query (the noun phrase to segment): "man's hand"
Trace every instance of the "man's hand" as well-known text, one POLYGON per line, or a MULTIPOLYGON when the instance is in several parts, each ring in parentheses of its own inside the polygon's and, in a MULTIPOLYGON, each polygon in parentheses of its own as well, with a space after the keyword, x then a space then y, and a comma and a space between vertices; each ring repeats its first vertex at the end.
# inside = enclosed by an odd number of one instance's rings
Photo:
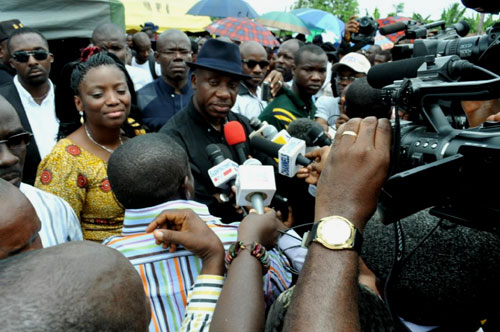
POLYGON ((500 99, 493 99, 495 100, 479 101, 462 101, 462 107, 468 119, 469 125, 472 127, 476 127, 485 121, 497 121, 500 119, 500 115, 497 114, 500 112, 500 99))
POLYGON ((305 156, 310 159, 315 161, 306 167, 300 168, 296 177, 305 179, 306 183, 317 185, 319 177, 323 169, 325 163, 327 159, 331 148, 327 146, 322 147, 306 154, 305 156))
POLYGON ((251 211, 248 216, 244 218, 240 224, 238 231, 238 240, 246 244, 254 242, 258 242, 265 246, 268 250, 274 247, 279 236, 278 230, 286 231, 286 227, 277 216, 275 211, 269 208, 266 213, 262 215, 260 215, 251 211))
POLYGON ((189 209, 179 209, 175 210, 164 210, 150 223, 146 229, 147 234, 154 231, 154 235, 157 244, 163 244, 163 248, 170 248, 170 252, 175 252, 178 243, 197 256, 203 261, 203 265, 202 274, 215 274, 222 275, 224 271, 224 248, 221 242, 214 232, 199 217, 196 213, 189 209))
POLYGON ((272 70, 267 76, 264 80, 264 82, 269 82, 270 84, 270 91, 272 96, 275 97, 284 84, 284 80, 283 76, 280 72, 276 70, 272 70))
POLYGON ((350 42, 351 38, 351 35, 354 33, 358 33, 359 31, 359 22, 356 21, 357 16, 352 16, 349 20, 345 26, 344 37, 343 39, 348 42, 350 42))
POLYGON ((342 216, 350 220, 362 231, 366 222, 375 210, 379 192, 387 176, 389 167, 391 134, 390 122, 386 119, 377 119, 373 117, 368 117, 362 120, 358 118, 349 121, 338 130, 325 166, 322 171, 319 181, 316 199, 316 220, 333 214, 342 216))

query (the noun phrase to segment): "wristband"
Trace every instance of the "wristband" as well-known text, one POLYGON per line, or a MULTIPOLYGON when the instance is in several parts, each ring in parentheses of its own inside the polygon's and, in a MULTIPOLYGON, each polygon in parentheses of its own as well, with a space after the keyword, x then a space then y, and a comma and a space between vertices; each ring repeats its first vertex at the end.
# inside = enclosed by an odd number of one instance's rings
POLYGON ((268 252, 262 244, 255 242, 249 245, 245 245, 242 241, 237 241, 232 244, 227 252, 225 256, 225 265, 227 270, 234 259, 242 250, 247 249, 250 251, 251 255, 259 260, 263 267, 263 274, 266 274, 270 266, 270 257, 268 252))

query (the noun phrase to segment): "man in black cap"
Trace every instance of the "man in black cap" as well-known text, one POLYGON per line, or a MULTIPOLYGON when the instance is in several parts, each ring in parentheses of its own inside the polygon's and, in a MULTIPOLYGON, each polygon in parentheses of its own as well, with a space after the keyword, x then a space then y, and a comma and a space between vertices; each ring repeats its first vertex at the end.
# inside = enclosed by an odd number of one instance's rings
POLYGON ((7 41, 11 33, 19 28, 23 27, 19 20, 16 19, 0 22, 0 87, 6 85, 11 84, 13 78, 16 73, 15 69, 11 67, 9 63, 10 55, 7 46, 7 41))
MULTIPOLYGON (((194 71, 191 79, 191 83, 194 93, 189 105, 182 111, 176 114, 161 128, 161 132, 169 135, 184 148, 188 155, 192 172, 194 177, 196 190, 194 199, 207 205, 212 214, 227 220, 234 221, 242 217, 235 214, 231 206, 221 201, 219 192, 213 185, 207 172, 212 166, 205 148, 209 144, 227 144, 223 132, 225 124, 229 121, 237 121, 242 124, 247 138, 252 130, 247 119, 243 116, 231 111, 238 93, 240 81, 251 78, 242 72, 241 59, 238 45, 213 39, 205 43, 198 56, 196 63, 186 62, 194 71)), ((246 155, 252 154, 247 139, 243 148, 246 155)), ((231 159, 238 160, 235 149, 227 147, 232 155, 231 159)))

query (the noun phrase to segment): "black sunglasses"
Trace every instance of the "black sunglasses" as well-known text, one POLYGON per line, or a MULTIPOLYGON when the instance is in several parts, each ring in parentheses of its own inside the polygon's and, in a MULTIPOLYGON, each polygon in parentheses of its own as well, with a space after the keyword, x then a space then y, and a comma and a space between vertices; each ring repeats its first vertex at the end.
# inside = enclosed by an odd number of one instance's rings
POLYGON ((27 146, 31 142, 32 134, 28 132, 21 132, 23 133, 16 134, 11 136, 4 140, 0 140, 0 144, 4 144, 5 143, 10 150, 18 150, 27 146))
POLYGON ((265 61, 258 61, 245 59, 241 61, 246 64, 250 69, 254 68, 257 64, 263 69, 267 68, 269 66, 269 62, 264 60, 265 61))
POLYGON ((20 51, 16 52, 13 54, 13 58, 17 61, 23 63, 28 62, 29 60, 30 55, 31 55, 37 60, 44 60, 48 58, 49 52, 45 50, 36 50, 32 51, 20 51))

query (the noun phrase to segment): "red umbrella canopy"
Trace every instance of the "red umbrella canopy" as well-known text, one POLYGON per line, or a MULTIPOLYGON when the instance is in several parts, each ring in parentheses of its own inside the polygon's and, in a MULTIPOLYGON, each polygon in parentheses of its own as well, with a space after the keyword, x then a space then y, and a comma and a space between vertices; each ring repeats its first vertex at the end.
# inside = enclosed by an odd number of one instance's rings
POLYGON ((205 28, 208 32, 216 35, 225 36, 233 40, 244 42, 245 41, 255 41, 261 44, 261 45, 271 47, 280 45, 278 41, 270 31, 265 27, 246 18, 227 17, 214 22, 205 28))
MULTIPOLYGON (((407 21, 411 20, 410 18, 398 16, 390 16, 390 17, 379 19, 377 20, 379 24, 379 28, 381 28, 387 25, 402 21, 407 21)), ((399 38, 405 35, 405 31, 400 31, 395 33, 386 35, 385 36, 393 42, 394 42, 399 38)))

